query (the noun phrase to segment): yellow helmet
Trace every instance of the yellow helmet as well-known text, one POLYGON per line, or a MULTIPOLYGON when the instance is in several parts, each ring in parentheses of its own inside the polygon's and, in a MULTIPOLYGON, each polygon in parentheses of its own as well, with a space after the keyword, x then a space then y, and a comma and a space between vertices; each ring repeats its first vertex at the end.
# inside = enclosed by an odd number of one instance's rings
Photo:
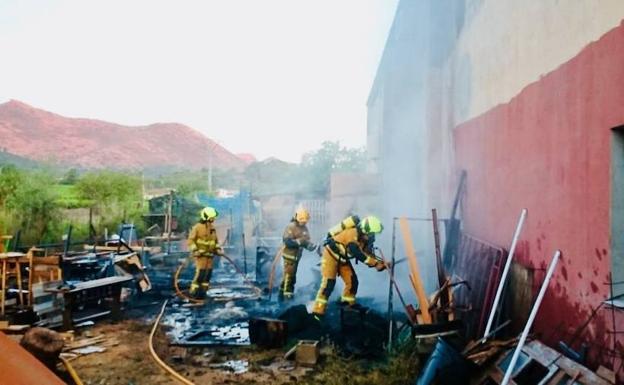
POLYGON ((359 224, 360 229, 363 233, 368 234, 381 233, 383 230, 383 226, 381 222, 378 217, 372 216, 366 216, 359 224))
POLYGON ((310 214, 309 213, 305 208, 300 208, 295 211, 294 219, 300 224, 304 224, 308 222, 310 218, 310 214))
POLYGON ((211 207, 207 207, 203 208, 200 214, 200 216, 202 220, 206 220, 208 221, 213 220, 219 216, 218 212, 215 208, 211 207))

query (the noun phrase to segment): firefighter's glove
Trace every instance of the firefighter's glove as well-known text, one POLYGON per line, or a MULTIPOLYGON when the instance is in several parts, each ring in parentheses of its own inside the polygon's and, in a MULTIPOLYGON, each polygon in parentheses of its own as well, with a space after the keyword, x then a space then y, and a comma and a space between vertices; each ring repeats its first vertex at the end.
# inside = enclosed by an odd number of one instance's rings
POLYGON ((387 266, 388 267, 385 262, 380 261, 375 265, 375 269, 380 272, 386 270, 387 266))
POLYGON ((306 246, 306 249, 309 251, 315 251, 318 247, 319 246, 312 242, 308 242, 306 246))

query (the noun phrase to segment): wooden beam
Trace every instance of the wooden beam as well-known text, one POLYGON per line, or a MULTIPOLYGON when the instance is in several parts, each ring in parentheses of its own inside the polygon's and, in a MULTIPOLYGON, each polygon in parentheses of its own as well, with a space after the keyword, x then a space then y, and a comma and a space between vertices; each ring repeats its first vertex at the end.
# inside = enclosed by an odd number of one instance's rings
POLYGON ((419 306, 424 324, 431 324, 432 320, 430 312, 426 293, 422 281, 414 247, 410 233, 409 224, 407 218, 401 217, 399 220, 400 227, 404 242, 411 273, 410 275, 410 279, 417 295, 419 306))

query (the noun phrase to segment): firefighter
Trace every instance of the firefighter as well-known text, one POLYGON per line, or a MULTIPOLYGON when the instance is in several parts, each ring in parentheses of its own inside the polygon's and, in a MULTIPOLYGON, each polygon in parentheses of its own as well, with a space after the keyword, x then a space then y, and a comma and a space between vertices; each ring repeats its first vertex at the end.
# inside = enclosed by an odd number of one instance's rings
POLYGON ((283 279, 280 286, 279 297, 280 300, 288 300, 293 298, 294 294, 294 288, 296 281, 296 276, 298 265, 300 259, 304 248, 310 251, 314 251, 318 246, 310 241, 310 236, 306 225, 310 217, 309 212, 303 208, 299 208, 285 229, 283 235, 283 250, 282 254, 283 264, 283 279))
POLYGON ((200 221, 192 229, 188 238, 188 246, 192 256, 195 260, 195 274, 189 291, 191 295, 197 298, 203 296, 209 288, 213 265, 213 257, 216 255, 222 255, 223 253, 219 245, 216 230, 213 223, 218 216, 217 210, 211 207, 205 207, 200 214, 200 221))
POLYGON ((320 320, 325 312, 328 300, 334 288, 336 281, 336 276, 340 275, 344 283, 344 288, 341 300, 341 305, 351 306, 355 305, 358 286, 358 279, 350 260, 355 258, 370 267, 382 271, 386 269, 386 264, 376 258, 372 250, 376 234, 382 233, 383 227, 379 219, 373 216, 368 216, 359 221, 355 226, 349 227, 345 226, 343 230, 333 235, 329 236, 323 249, 321 264, 322 281, 314 304, 313 313, 316 319, 320 320))

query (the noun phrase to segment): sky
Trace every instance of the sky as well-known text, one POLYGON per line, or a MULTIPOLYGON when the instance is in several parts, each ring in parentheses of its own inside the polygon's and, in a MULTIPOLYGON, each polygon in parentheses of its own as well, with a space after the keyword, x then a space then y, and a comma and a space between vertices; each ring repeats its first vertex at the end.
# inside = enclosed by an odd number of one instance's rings
POLYGON ((179 122, 199 130, 234 153, 252 153, 261 160, 270 156, 298 163, 303 153, 317 149, 324 140, 336 140, 349 147, 363 146, 366 142, 366 101, 394 14, 398 0, 200 0, 196 1, 120 0, 95 1, 85 0, 1 0, 0 10, 0 103, 13 99, 66 116, 93 118, 129 125, 145 125, 157 122, 179 122))

